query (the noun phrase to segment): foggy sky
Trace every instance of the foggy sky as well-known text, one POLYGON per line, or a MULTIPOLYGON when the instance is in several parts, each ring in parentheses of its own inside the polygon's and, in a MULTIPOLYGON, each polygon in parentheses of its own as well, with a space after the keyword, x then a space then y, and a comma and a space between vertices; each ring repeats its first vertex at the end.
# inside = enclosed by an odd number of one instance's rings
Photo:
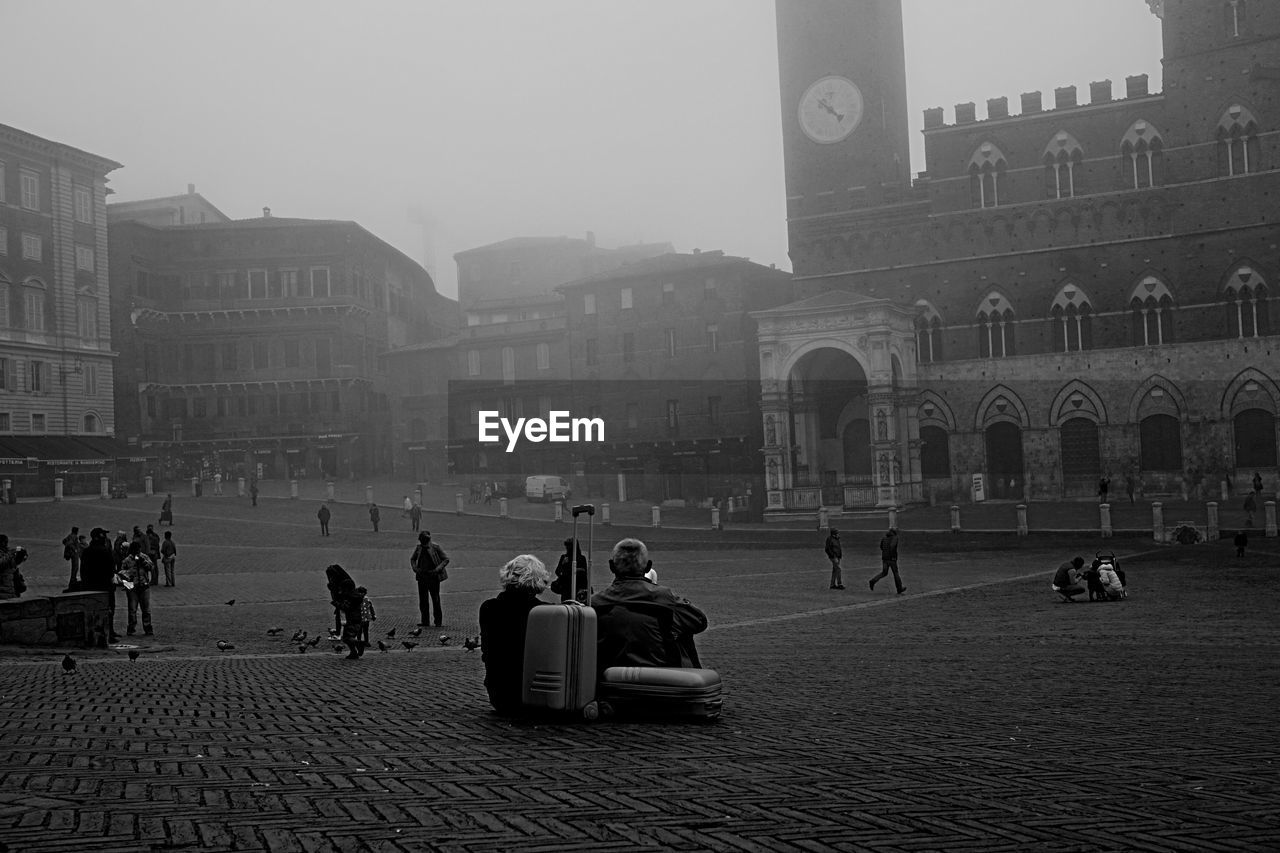
MULTIPOLYGON (((0 122, 123 162, 110 179, 119 201, 182 193, 189 183, 232 218, 258 216, 265 205, 277 216, 352 219, 428 267, 442 293, 456 295, 454 252, 515 236, 582 236, 590 229, 602 246, 668 240, 680 251, 718 249, 788 269, 773 0, 267 0, 200 3, 170 0, 0 0, 0 31, 5 32, 6 75, 0 90, 0 122), (414 207, 424 212, 431 238, 410 217, 414 207)), ((1089 82, 1109 78, 1122 98, 1125 75, 1150 73, 1152 92, 1161 90, 1159 20, 1138 0, 905 0, 913 171, 923 170, 922 109, 960 103, 975 100, 982 119, 987 98, 1007 95, 1016 114, 1021 92, 1041 90, 1050 106, 1054 86, 1076 85, 1087 103, 1089 82)))

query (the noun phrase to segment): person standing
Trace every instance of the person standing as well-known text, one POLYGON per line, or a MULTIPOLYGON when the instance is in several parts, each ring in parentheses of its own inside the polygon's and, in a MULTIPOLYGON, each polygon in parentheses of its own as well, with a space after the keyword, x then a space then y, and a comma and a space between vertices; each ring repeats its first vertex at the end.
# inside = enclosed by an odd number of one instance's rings
POLYGON ((223 481, 222 473, 219 471, 214 474, 214 496, 222 496, 223 493, 222 488, 222 479, 223 481))
POLYGON ((64 546, 63 558, 70 563, 70 578, 65 592, 72 592, 77 588, 79 581, 81 557, 83 545, 76 526, 72 526, 69 534, 61 541, 64 546))
POLYGON ((177 549, 172 537, 172 530, 165 532, 163 541, 161 545, 160 552, 165 574, 165 587, 175 587, 175 566, 177 549))
POLYGON ((1254 515, 1257 509, 1255 493, 1251 491, 1246 497, 1243 504, 1243 508, 1246 514, 1246 527, 1254 527, 1254 515))
POLYGON ((141 543, 136 541, 129 545, 129 553, 122 565, 120 575, 126 590, 128 609, 127 635, 135 635, 137 625, 137 611, 141 608, 143 635, 153 636, 149 582, 152 571, 148 558, 143 552, 141 543))
POLYGON ((1109 476, 1104 475, 1104 476, 1100 478, 1098 485, 1098 494, 1100 504, 1108 502, 1109 485, 1110 481, 1109 476))
POLYGON ((172 504, 173 500, 171 493, 168 493, 162 505, 159 521, 160 524, 167 522, 171 528, 173 524, 172 504))
POLYGON ((120 640, 114 629, 116 564, 107 531, 101 528, 94 528, 90 533, 90 541, 81 556, 81 578, 83 589, 105 593, 107 602, 107 616, 108 642, 114 643, 120 640))
POLYGON ((154 529, 152 525, 148 525, 146 532, 146 543, 145 550, 151 565, 151 586, 159 586, 159 577, 161 554, 161 540, 159 535, 154 529))
POLYGON ((369 515, 373 530, 375 533, 379 532, 380 510, 376 503, 371 503, 369 509, 369 515))
POLYGON ((440 595, 440 583, 448 577, 445 568, 450 561, 449 556, 437 545, 431 541, 430 531, 420 531, 418 538, 419 542, 411 557, 411 567, 415 575, 417 583, 420 614, 419 625, 426 626, 430 625, 429 615, 434 618, 434 625, 439 628, 442 624, 442 609, 440 595))
POLYGON ((1263 486, 1263 481, 1259 473, 1256 470, 1252 478, 1252 486, 1254 493, 1261 494, 1263 486))
POLYGON ((327 504, 322 504, 317 513, 317 517, 319 520, 322 536, 330 536, 329 525, 331 514, 327 504))
POLYGON ((9 547, 9 539, 7 535, 0 534, 0 600, 6 600, 15 598, 19 596, 16 586, 16 578, 18 571, 18 565, 14 554, 9 547))
POLYGON ((128 554, 129 541, 124 530, 118 531, 118 535, 113 544, 113 556, 115 571, 118 573, 122 567, 123 561, 128 554))
POLYGON ((413 532, 419 532, 422 516, 422 508, 420 504, 414 503, 409 512, 409 516, 411 521, 411 528, 413 532))
POLYGON ((842 552, 838 529, 832 528, 825 542, 824 551, 831 563, 830 589, 841 590, 845 589, 842 580, 842 570, 841 566, 842 552))
POLYGON ((1135 477, 1131 474, 1127 474, 1125 483, 1127 495, 1130 501, 1131 505, 1135 503, 1135 494, 1136 484, 1135 477))
POLYGON ((588 604, 591 596, 589 572, 586 556, 582 552, 580 542, 577 548, 576 561, 572 555, 574 548, 574 538, 566 538, 564 542, 565 551, 559 558, 550 587, 551 592, 559 594, 562 602, 577 600, 584 604, 588 604), (570 574, 576 562, 576 577, 571 578, 570 574), (574 595, 570 594, 571 580, 574 586, 574 595))
POLYGON ((874 591, 876 582, 885 577, 892 571, 898 594, 902 594, 906 588, 902 583, 899 573, 898 562, 898 532, 896 528, 890 528, 879 544, 882 556, 882 571, 876 576, 869 580, 869 588, 874 591))
POLYGON ((256 508, 259 491, 256 479, 251 481, 249 491, 251 499, 251 505, 256 508))

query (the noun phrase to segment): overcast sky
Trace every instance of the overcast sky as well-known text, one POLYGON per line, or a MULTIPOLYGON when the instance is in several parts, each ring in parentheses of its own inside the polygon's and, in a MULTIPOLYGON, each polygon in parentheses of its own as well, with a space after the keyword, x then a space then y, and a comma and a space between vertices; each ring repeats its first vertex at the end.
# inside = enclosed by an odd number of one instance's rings
MULTIPOLYGON (((184 0, 0 0, 7 72, 0 88, 0 122, 117 160, 125 166, 110 177, 118 201, 182 193, 189 183, 233 219, 260 215, 266 205, 278 216, 352 219, 429 267, 443 293, 456 296, 454 252, 515 236, 595 234, 601 246, 668 240, 680 251, 718 249, 788 269, 773 0, 242 0, 197 3, 184 0), (409 213, 415 207, 429 224, 430 240, 409 213)), ((1089 82, 1109 77, 1122 97, 1125 76, 1145 72, 1160 91, 1160 26, 1143 0, 904 0, 914 171, 922 169, 921 112, 942 105, 950 122, 957 102, 976 101, 981 119, 987 98, 1007 95, 1016 114, 1021 92, 1041 89, 1049 106, 1054 86, 1077 85, 1086 103, 1089 82)))

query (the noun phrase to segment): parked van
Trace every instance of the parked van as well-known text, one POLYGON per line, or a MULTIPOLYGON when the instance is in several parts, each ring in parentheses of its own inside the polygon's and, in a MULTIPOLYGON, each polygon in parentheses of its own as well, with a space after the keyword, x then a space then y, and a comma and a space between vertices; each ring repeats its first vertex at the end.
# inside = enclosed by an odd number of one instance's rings
POLYGON ((562 477, 550 475, 534 475, 526 478, 525 485, 525 496, 528 501, 545 501, 568 500, 571 495, 571 490, 567 481, 562 477))

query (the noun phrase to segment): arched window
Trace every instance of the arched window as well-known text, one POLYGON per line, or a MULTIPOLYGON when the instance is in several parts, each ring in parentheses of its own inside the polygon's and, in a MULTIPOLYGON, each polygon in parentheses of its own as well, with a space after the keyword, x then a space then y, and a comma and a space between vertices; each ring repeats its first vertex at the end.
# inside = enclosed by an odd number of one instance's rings
POLYGON ((1275 416, 1266 410, 1254 408, 1245 410, 1236 415, 1233 421, 1236 451, 1236 466, 1242 468, 1271 468, 1277 466, 1277 441, 1275 416))
POLYGON ((1092 310, 1090 300, 1075 284, 1067 283, 1060 289, 1051 307, 1051 315, 1053 323, 1055 352, 1067 352, 1092 349, 1092 337, 1091 324, 1092 310))
POLYGON ((1132 188, 1140 189, 1158 186, 1162 181, 1163 140, 1158 130, 1143 119, 1133 124, 1123 137, 1121 150, 1127 179, 1132 188))
POLYGON ((1245 338, 1265 336, 1270 334, 1267 285, 1259 273, 1250 266, 1242 266, 1234 272, 1225 285, 1228 327, 1232 337, 1245 338))
POLYGON ((1082 417, 1075 417, 1065 421, 1059 428, 1060 449, 1063 478, 1075 494, 1083 491, 1087 495, 1102 472, 1098 425, 1095 421, 1082 417))
POLYGON ((977 318, 979 358, 1011 356, 1015 354, 1014 337, 1015 316, 1011 306, 1007 299, 997 292, 991 292, 978 307, 977 318))
POLYGON ((1060 131, 1049 144, 1044 153, 1046 197, 1053 199, 1063 199, 1073 197, 1082 191, 1082 174, 1083 152, 1081 146, 1075 138, 1065 131, 1060 131))
POLYGON ((1258 123, 1250 111, 1238 104, 1233 104, 1221 118, 1217 128, 1219 172, 1220 176, 1236 176, 1258 171, 1260 159, 1260 144, 1258 138, 1258 123))
POLYGON ((100 422, 98 418, 95 414, 85 414, 83 420, 83 433, 96 433, 100 432, 100 422))
POLYGON ((940 317, 935 308, 924 300, 919 300, 915 305, 920 312, 915 319, 915 329, 917 348, 917 362, 922 364, 942 361, 942 325, 940 317))
POLYGON ((1000 186, 1007 167, 1007 160, 999 149, 992 142, 984 142, 974 154, 971 159, 968 171, 971 179, 971 191, 972 207, 985 208, 998 206, 1000 202, 1000 186))
POLYGON ((1173 302, 1169 289, 1161 280, 1153 276, 1146 276, 1136 287, 1131 298, 1132 324, 1134 346, 1152 346, 1171 342, 1173 338, 1172 312, 1173 302))
POLYGON ((936 426, 922 426, 920 430, 921 447, 920 452, 921 471, 924 478, 947 478, 951 476, 948 433, 943 428, 936 426))
POLYGON ((1183 466, 1180 424, 1176 417, 1166 414, 1155 414, 1142 419, 1139 425, 1140 437, 1140 468, 1145 471, 1181 471, 1183 466))

